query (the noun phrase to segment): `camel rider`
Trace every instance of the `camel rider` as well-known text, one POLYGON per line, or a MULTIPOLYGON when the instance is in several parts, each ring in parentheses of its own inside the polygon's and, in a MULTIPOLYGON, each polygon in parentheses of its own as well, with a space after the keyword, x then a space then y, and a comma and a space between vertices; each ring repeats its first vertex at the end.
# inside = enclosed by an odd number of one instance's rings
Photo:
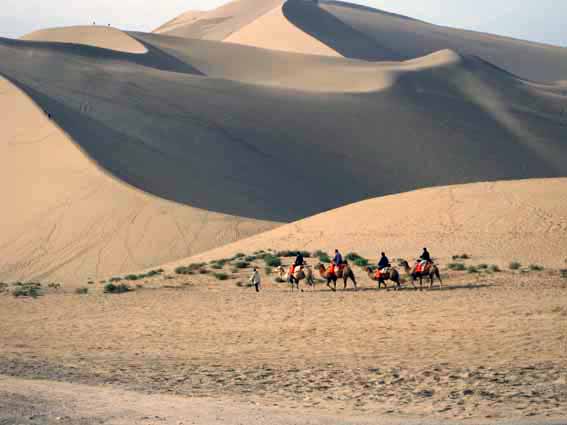
POLYGON ((338 267, 342 264, 344 263, 343 258, 341 254, 338 249, 335 249, 334 264, 338 267))
POLYGON ((295 260, 294 265, 295 267, 302 266, 305 264, 305 261, 303 256, 301 252, 298 252, 298 253, 295 260))
POLYGON ((333 275, 336 274, 336 265, 335 260, 331 260, 331 261, 330 265, 328 269, 328 273, 329 275, 333 275))
POLYGON ((427 248, 423 248, 423 252, 420 257, 421 261, 426 263, 430 263, 432 262, 430 253, 428 252, 427 248))
POLYGON ((390 267, 390 263, 388 258, 383 251, 381 254, 381 257, 378 263, 378 268, 380 271, 388 267, 390 267))

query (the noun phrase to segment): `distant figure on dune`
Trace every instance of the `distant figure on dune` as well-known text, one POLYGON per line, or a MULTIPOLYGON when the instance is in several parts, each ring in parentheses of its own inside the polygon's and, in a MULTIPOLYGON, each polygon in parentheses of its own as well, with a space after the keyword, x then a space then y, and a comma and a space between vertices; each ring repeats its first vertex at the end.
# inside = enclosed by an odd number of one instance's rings
POLYGON ((261 284, 261 278, 257 268, 254 268, 253 271, 252 275, 250 279, 250 282, 254 285, 256 292, 260 292, 261 284))

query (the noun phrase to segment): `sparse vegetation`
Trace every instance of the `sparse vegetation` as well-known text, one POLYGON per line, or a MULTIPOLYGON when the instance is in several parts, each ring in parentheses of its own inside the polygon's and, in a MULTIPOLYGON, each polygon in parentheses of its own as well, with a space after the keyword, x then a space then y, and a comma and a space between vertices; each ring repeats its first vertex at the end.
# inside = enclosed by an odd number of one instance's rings
POLYGON ((200 270, 199 268, 199 274, 204 275, 209 274, 210 272, 209 270, 205 268, 201 268, 200 270))
POLYGON ((280 258, 276 256, 269 254, 268 254, 264 256, 264 261, 267 267, 277 267, 281 265, 282 264, 280 258))
POLYGON ((560 276, 565 279, 567 279, 567 269, 561 269, 560 272, 560 276))
POLYGON ((276 254, 277 257, 287 257, 287 258, 291 257, 295 257, 299 255, 300 252, 304 258, 309 258, 311 257, 311 253, 307 251, 297 250, 284 250, 282 251, 278 251, 276 254))
POLYGON ((323 263, 329 263, 331 262, 331 258, 330 257, 326 252, 319 250, 317 250, 314 254, 314 256, 319 258, 319 260, 323 263))
POLYGON ((211 263, 211 268, 217 270, 219 270, 223 269, 223 265, 222 265, 218 263, 213 263, 212 265, 211 263))
POLYGON ((109 281, 109 283, 114 283, 122 281, 124 279, 121 277, 112 277, 109 281))
POLYGON ((228 274, 224 273, 214 273, 213 275, 216 279, 221 281, 228 280, 229 277, 228 274))
POLYGON ((0 283, 0 293, 4 292, 8 289, 9 285, 5 283, 1 282, 0 283))
POLYGON ((249 267, 250 267, 250 263, 245 261, 239 261, 234 264, 234 266, 238 269, 245 269, 249 267))
POLYGON ((471 274, 478 273, 479 273, 479 271, 477 267, 472 265, 467 268, 467 272, 471 274))
POLYGON ((451 258, 454 260, 466 260, 470 259, 470 257, 469 255, 465 253, 466 254, 455 255, 451 258))
POLYGON ((117 294, 126 293, 131 291, 131 289, 127 284, 121 283, 119 284, 109 283, 105 285, 104 290, 105 293, 113 294, 117 294))
POLYGON ((80 295, 84 295, 88 294, 89 290, 89 288, 84 287, 82 288, 77 288, 75 291, 75 293, 80 295))
POLYGON ((481 263, 483 264, 480 264, 476 267, 480 270, 486 270, 490 267, 489 266, 488 264, 481 263))
POLYGON ((204 263, 194 263, 187 266, 180 266, 178 267, 174 270, 176 274, 186 275, 190 275, 194 274, 207 265, 204 263))
POLYGON ((49 289, 53 289, 57 290, 61 288, 61 284, 57 283, 49 283, 48 286, 49 289))
POLYGON ((448 264, 448 270, 459 271, 465 271, 466 269, 466 268, 465 264, 461 263, 452 263, 448 264))
POLYGON ((509 269, 512 270, 519 270, 522 266, 520 262, 514 261, 509 264, 509 269))
POLYGON ((246 256, 244 259, 245 261, 250 263, 251 262, 255 261, 258 258, 255 256, 246 256))
POLYGON ((493 273, 497 273, 501 272, 501 270, 498 265, 490 265, 488 269, 489 271, 493 273))
POLYGON ((368 260, 364 258, 360 257, 354 260, 354 264, 360 267, 367 267, 369 264, 369 260, 368 260))
POLYGON ((532 263, 529 267, 530 272, 531 271, 534 271, 539 272, 544 270, 544 267, 539 265, 533 264, 532 263))
POLYGON ((236 260, 241 258, 245 258, 243 257, 247 256, 243 253, 239 253, 235 254, 232 260, 236 260))
POLYGON ((33 282, 27 283, 18 282, 15 284, 16 288, 12 291, 12 295, 17 298, 24 297, 36 298, 42 295, 41 290, 41 283, 31 283, 33 282))

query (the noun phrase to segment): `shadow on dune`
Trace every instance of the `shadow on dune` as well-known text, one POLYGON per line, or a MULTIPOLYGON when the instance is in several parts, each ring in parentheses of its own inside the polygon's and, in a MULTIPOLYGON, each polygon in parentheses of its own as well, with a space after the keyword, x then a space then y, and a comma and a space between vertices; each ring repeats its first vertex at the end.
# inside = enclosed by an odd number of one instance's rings
POLYGON ((133 53, 123 52, 80 44, 53 42, 47 42, 9 39, 0 37, 0 46, 5 46, 17 49, 26 49, 40 51, 47 53, 51 53, 56 52, 62 54, 68 54, 87 59, 95 59, 103 61, 113 61, 131 63, 152 68, 163 71, 177 72, 199 76, 206 76, 202 72, 189 64, 178 59, 166 53, 159 48, 141 39, 136 39, 149 51, 146 53, 133 53))
POLYGON ((290 22, 304 32, 308 34, 347 58, 369 61, 396 61, 406 59, 404 57, 361 32, 346 24, 314 3, 301 0, 288 0, 283 6, 283 14, 290 22))

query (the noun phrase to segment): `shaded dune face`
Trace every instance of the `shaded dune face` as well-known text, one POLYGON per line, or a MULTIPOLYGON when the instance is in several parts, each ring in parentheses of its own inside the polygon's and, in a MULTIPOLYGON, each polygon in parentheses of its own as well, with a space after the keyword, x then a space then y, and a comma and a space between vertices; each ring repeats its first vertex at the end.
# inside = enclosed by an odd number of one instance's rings
POLYGON ((54 119, 97 164, 124 182, 160 197, 205 210, 266 221, 291 221, 365 198, 430 186, 486 180, 563 176, 566 172, 565 117, 560 114, 567 102, 564 96, 553 96, 473 57, 464 57, 449 51, 401 64, 370 64, 372 72, 362 77, 360 62, 336 58, 312 57, 195 40, 184 49, 159 35, 148 37, 132 34, 147 45, 151 55, 107 54, 105 50, 55 44, 4 41, 0 50, 3 59, 0 70, 45 109, 53 112, 54 119), (319 91, 298 89, 293 80, 312 66, 331 75, 319 91), (386 80, 379 90, 333 90, 332 73, 338 79, 386 80), (285 57, 295 66, 262 68, 256 64, 275 63, 285 57), (251 69, 261 86, 252 84, 247 69, 251 69), (234 68, 236 59, 247 67, 234 68), (290 88, 280 82, 290 79, 290 88), (64 85, 58 78, 65 74, 64 85))

